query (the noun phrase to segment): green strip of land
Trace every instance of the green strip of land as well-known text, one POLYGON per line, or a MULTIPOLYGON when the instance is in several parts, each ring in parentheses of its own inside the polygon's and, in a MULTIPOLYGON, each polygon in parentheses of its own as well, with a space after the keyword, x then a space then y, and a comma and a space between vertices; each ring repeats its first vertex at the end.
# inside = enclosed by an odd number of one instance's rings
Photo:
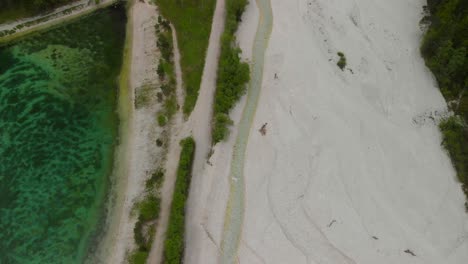
POLYGON ((250 73, 248 64, 241 61, 240 54, 241 50, 236 45, 236 39, 235 35, 243 13, 247 4, 247 0, 226 0, 226 14, 225 29, 222 37, 220 61, 219 61, 217 85, 214 103, 214 109, 212 139, 213 144, 221 141, 227 137, 229 131, 228 127, 232 122, 229 117, 229 113, 236 103, 245 92, 246 88, 246 84, 250 79, 250 73))
POLYGON ((163 16, 171 21, 176 28, 179 47, 181 55, 181 65, 186 95, 183 110, 187 116, 193 110, 198 96, 205 59, 206 52, 208 45, 213 15, 216 1, 214 0, 187 0, 183 1, 165 0, 155 0, 163 16))
POLYGON ((189 137, 181 141, 180 143, 182 147, 177 174, 169 221, 164 248, 164 264, 178 264, 182 263, 184 253, 185 209, 186 202, 188 197, 191 178, 191 173, 195 150, 195 142, 193 138, 189 137))
MULTIPOLYGON (((468 131, 467 127, 468 115, 468 73, 468 1, 464 0, 428 0, 428 4, 425 8, 427 14, 420 23, 429 26, 428 30, 424 37, 421 49, 422 54, 425 60, 426 64, 431 70, 436 78, 441 91, 455 115, 441 122, 440 126, 443 136, 443 145, 447 150, 451 158, 459 179, 463 186, 464 193, 468 196, 468 131)), ((465 205, 468 212, 468 201, 465 205)))

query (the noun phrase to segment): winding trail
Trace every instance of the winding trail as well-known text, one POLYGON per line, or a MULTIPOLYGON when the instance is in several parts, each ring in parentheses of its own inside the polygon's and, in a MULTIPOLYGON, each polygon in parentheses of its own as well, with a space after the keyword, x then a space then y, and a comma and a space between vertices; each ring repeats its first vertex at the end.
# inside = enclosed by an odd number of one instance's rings
POLYGON ((256 110, 262 84, 265 53, 268 46, 269 38, 272 30, 273 18, 270 0, 257 0, 257 4, 259 9, 259 20, 253 48, 251 79, 248 91, 247 100, 238 129, 238 133, 234 147, 230 175, 230 193, 226 211, 223 238, 221 248, 221 263, 230 264, 236 262, 238 247, 242 231, 242 227, 244 216, 244 161, 246 149, 252 123, 256 110))
MULTIPOLYGON (((188 136, 187 129, 184 125, 183 113, 181 111, 177 111, 173 118, 171 126, 171 138, 165 166, 166 171, 163 185, 161 189, 161 204, 159 218, 156 228, 156 232, 148 258, 147 263, 162 263, 165 237, 166 230, 168 225, 175 183, 177 178, 176 172, 180 157, 181 147, 179 143, 181 139, 188 136)), ((174 62, 176 77, 176 89, 177 101, 180 106, 183 102, 183 91, 182 74, 180 62, 180 53, 178 48, 177 35, 174 27, 171 23, 172 34, 174 46, 173 50, 174 56, 174 62)))
MULTIPOLYGON (((207 186, 203 171, 211 146, 211 124, 214 94, 216 89, 216 80, 220 50, 220 44, 221 36, 224 30, 225 0, 217 0, 214 13, 210 37, 205 59, 205 64, 199 94, 195 108, 185 123, 182 111, 178 111, 173 120, 170 143, 167 158, 165 178, 161 192, 161 209, 155 239, 147 263, 152 264, 160 264, 163 259, 163 250, 165 237, 176 178, 176 172, 181 148, 179 144, 180 140, 192 134, 197 144, 192 171, 192 179, 187 209, 186 226, 186 248, 185 257, 192 260, 198 257, 199 250, 195 237, 201 236, 198 223, 202 216, 203 202, 206 198, 199 194, 208 193, 202 191, 207 186)), ((177 99, 180 106, 183 102, 183 83, 180 62, 180 53, 178 47, 176 29, 172 27, 174 47, 174 59, 177 83, 177 99)))

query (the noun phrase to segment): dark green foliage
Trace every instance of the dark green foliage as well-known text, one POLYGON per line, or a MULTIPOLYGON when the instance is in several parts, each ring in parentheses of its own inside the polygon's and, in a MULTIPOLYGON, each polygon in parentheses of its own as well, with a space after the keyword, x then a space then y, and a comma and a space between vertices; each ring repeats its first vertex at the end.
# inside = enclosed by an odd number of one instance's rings
POLYGON ((233 123, 229 116, 223 113, 219 113, 215 115, 214 125, 212 135, 214 143, 215 142, 219 142, 226 138, 229 134, 229 131, 228 126, 233 124, 231 123, 233 123))
POLYGON ((143 234, 143 224, 144 224, 139 218, 136 223, 134 227, 134 238, 135 242, 138 247, 138 250, 143 251, 147 251, 148 249, 146 245, 146 240, 143 234))
MULTIPOLYGON (((451 158, 453 164, 457 172, 458 179, 462 182, 463 186, 463 190, 468 197, 468 140, 466 128, 462 120, 456 117, 451 117, 442 121, 439 126, 443 135, 443 141, 442 143, 448 152, 451 158)), ((466 202, 465 204, 468 211, 468 205, 466 202)))
POLYGON ((149 253, 146 251, 136 251, 132 253, 129 258, 129 263, 132 264, 145 264, 149 253))
MULTIPOLYGON (((155 188, 154 187, 158 188, 161 186, 164 179, 164 170, 160 168, 158 168, 154 173, 153 171, 151 178, 146 181, 145 186, 147 190, 151 190, 155 188)), ((162 145, 162 142, 161 143, 162 145)))
POLYGON ((468 47, 468 1, 464 0, 440 0, 438 1, 428 1, 428 8, 433 12, 429 14, 429 20, 432 22, 423 40, 421 48, 422 54, 426 61, 426 65, 431 69, 435 76, 443 93, 447 100, 451 100, 457 97, 460 93, 468 84, 468 73, 467 75, 468 63, 467 55, 468 47))
POLYGON ((162 57, 167 61, 171 61, 172 60, 173 48, 172 37, 171 32, 169 27, 169 31, 163 31, 165 32, 158 35, 158 40, 157 45, 159 49, 161 52, 162 57))
POLYGON ((158 138, 156 141, 156 145, 159 147, 161 147, 163 145, 163 141, 162 140, 158 138))
MULTIPOLYGON (((451 158, 459 179, 462 182, 464 191, 468 198, 468 131, 465 125, 468 119, 468 96, 466 90, 468 83, 468 1, 464 0, 428 0, 426 21, 430 22, 428 30, 424 37, 421 48, 421 52, 425 60, 426 64, 431 70, 436 78, 442 93, 447 101, 457 100, 453 109, 457 117, 452 117, 441 122, 440 126, 443 136, 443 145, 447 150, 451 158)), ((468 211, 468 202, 466 205, 468 211)))
POLYGON ((347 61, 346 63, 346 58, 344 54, 345 53, 339 52, 337 54, 340 58, 338 62, 337 61, 337 65, 342 71, 346 67, 347 61))
POLYGON ((167 123, 167 119, 165 115, 163 114, 159 114, 158 117, 158 122, 159 126, 165 126, 167 123))
POLYGON ((63 5, 76 1, 77 0, 0 0, 0 23, 10 20, 13 20, 29 16, 38 15, 36 14, 42 13, 57 7, 63 5))
POLYGON ((165 77, 165 73, 163 65, 164 61, 161 59, 160 58, 159 64, 157 69, 157 73, 160 79, 163 80, 165 77))
POLYGON ((157 45, 161 53, 162 57, 159 61, 159 64, 157 69, 157 73, 162 83, 161 87, 162 93, 158 93, 158 102, 163 102, 163 94, 166 98, 164 105, 164 110, 158 115, 158 122, 160 126, 164 126, 177 111, 178 107, 175 94, 176 84, 173 62, 173 47, 172 31, 168 21, 159 16, 158 19, 158 23, 156 27, 158 41, 157 45))
POLYGON ((171 21, 174 25, 176 29, 181 57, 181 64, 186 94, 183 110, 185 114, 189 114, 194 108, 198 95, 205 58, 211 27, 215 4, 216 0, 155 0, 162 15, 171 21))
POLYGON ((157 219, 159 215, 160 203, 160 199, 155 196, 151 195, 147 197, 139 204, 139 220, 143 221, 144 222, 152 220, 157 219))
POLYGON ((246 84, 250 79, 250 73, 248 64, 241 61, 239 54, 241 50, 235 46, 235 33, 248 0, 227 0, 226 3, 227 6, 225 30, 222 36, 221 51, 218 72, 215 100, 213 122, 212 140, 214 144, 221 141, 226 138, 228 134, 228 130, 227 126, 232 123, 228 116, 229 112, 246 90, 246 84))
POLYGON ((164 245, 164 264, 178 264, 182 263, 184 251, 185 211, 185 206, 188 195, 191 177, 191 172, 195 149, 195 141, 190 137, 181 141, 182 150, 181 151, 174 192, 170 215, 169 224, 167 231, 165 244, 164 245))

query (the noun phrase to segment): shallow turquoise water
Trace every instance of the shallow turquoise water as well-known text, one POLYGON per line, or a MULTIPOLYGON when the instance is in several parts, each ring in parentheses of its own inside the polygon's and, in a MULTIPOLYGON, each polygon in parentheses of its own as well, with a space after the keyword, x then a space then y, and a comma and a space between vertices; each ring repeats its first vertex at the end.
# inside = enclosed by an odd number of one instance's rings
POLYGON ((121 6, 114 6, 62 26, 30 36, 0 48, 0 263, 81 263, 99 234, 98 226, 104 215, 104 203, 109 185, 113 159, 113 150, 116 143, 118 121, 116 113, 117 77, 120 70, 126 24, 125 9, 121 6))

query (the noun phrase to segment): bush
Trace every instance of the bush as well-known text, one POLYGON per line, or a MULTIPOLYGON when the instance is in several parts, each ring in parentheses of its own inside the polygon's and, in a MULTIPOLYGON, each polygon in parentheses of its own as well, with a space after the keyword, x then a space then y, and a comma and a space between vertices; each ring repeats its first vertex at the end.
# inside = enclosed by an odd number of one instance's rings
POLYGON ((170 217, 164 245, 164 263, 169 264, 178 264, 182 263, 184 252, 185 210, 185 206, 188 195, 190 185, 192 165, 195 151, 195 141, 190 137, 181 141, 182 150, 181 151, 175 186, 173 199, 171 207, 170 217))
POLYGON ((165 78, 165 72, 163 64, 165 62, 161 59, 160 59, 157 69, 157 73, 161 81, 162 80, 165 78))
POLYGON ((159 215, 160 205, 160 199, 153 195, 151 195, 147 197, 139 204, 139 220, 145 222, 157 219, 159 215))
POLYGON ((165 115, 163 114, 159 114, 158 117, 158 123, 160 127, 161 125, 161 127, 166 125, 167 123, 167 119, 165 115))
POLYGON ((134 227, 134 239, 139 251, 147 251, 148 249, 147 245, 146 244, 146 240, 143 234, 143 227, 144 223, 139 219, 136 223, 134 227))
POLYGON ((148 257, 148 252, 142 251, 136 251, 132 253, 129 258, 129 263, 132 264, 145 264, 148 257))
MULTIPOLYGON (((425 20, 430 21, 429 27, 423 39, 421 47, 421 52, 427 65, 435 76, 441 91, 447 102, 448 101, 456 100, 455 107, 452 109, 458 117, 451 117, 445 120, 440 123, 440 129, 443 135, 443 145, 448 152, 457 173, 458 178, 463 185, 463 190, 468 198, 468 131, 465 126, 468 119, 468 97, 465 91, 468 86, 468 74, 466 74, 468 67, 468 1, 458 0, 428 0, 427 10, 430 12, 425 20)), ((465 205, 468 212, 468 201, 465 205)))
POLYGON ((227 126, 232 125, 232 121, 227 114, 219 113, 217 114, 216 114, 212 133, 213 141, 215 142, 219 142, 225 139, 229 134, 229 130, 227 126))
POLYGON ((241 61, 240 56, 241 50, 235 46, 235 32, 236 32, 247 2, 246 0, 227 0, 227 13, 226 17, 225 30, 222 37, 221 52, 219 63, 217 85, 215 96, 212 135, 212 140, 214 144, 221 141, 227 137, 229 131, 227 126, 233 123, 228 116, 230 111, 245 92, 246 88, 246 84, 250 79, 250 72, 248 64, 241 61))
POLYGON ((346 67, 347 61, 346 63, 346 58, 344 54, 345 53, 339 52, 337 54, 340 58, 338 62, 337 61, 337 65, 342 71, 346 67))
POLYGON ((163 144, 163 142, 159 137, 156 141, 156 145, 159 147, 161 147, 163 144))
POLYGON ((151 177, 146 181, 145 186, 147 190, 150 190, 154 188, 154 187, 158 188, 162 185, 164 178, 164 170, 160 168, 159 168, 154 172, 153 172, 151 177))

